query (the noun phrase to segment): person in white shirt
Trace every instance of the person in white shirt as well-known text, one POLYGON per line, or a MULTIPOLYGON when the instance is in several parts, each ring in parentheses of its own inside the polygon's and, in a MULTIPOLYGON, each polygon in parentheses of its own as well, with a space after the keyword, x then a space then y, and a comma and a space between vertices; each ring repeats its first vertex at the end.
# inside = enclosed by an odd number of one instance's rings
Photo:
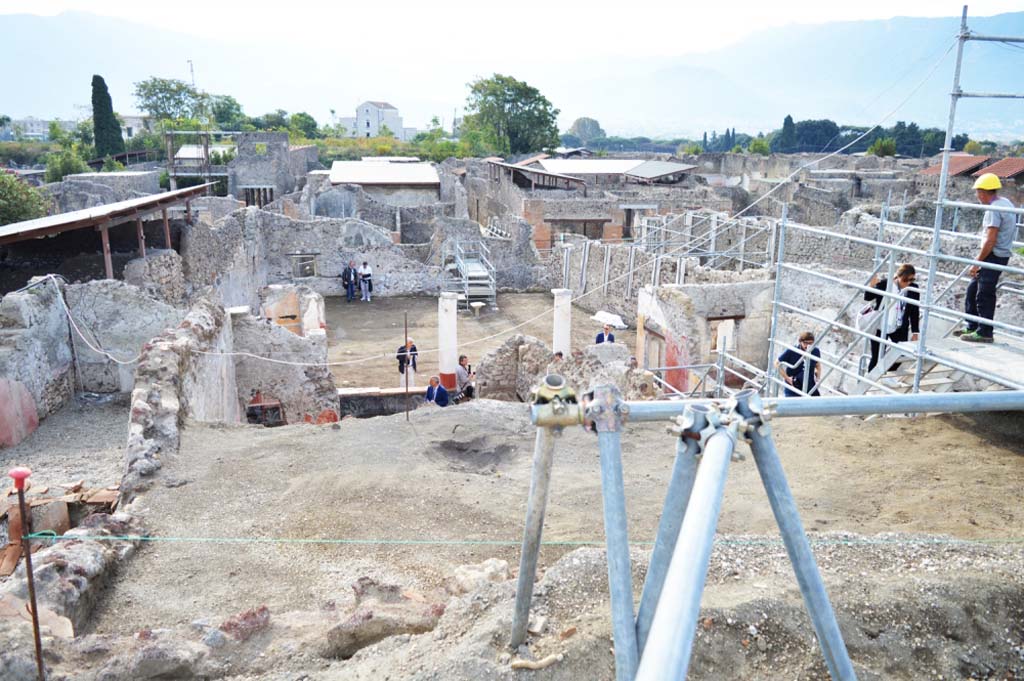
POLYGON ((372 268, 369 266, 367 261, 364 261, 358 271, 361 294, 361 300, 363 301, 370 302, 373 288, 372 283, 372 268))

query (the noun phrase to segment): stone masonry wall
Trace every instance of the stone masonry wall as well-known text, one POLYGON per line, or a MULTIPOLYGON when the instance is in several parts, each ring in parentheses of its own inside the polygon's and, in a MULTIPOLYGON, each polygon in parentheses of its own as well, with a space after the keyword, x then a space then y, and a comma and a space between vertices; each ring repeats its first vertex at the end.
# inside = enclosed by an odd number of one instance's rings
POLYGON ((124 269, 124 281, 140 288, 152 298, 176 306, 184 305, 187 297, 186 285, 181 258, 176 251, 149 249, 145 258, 137 258, 128 262, 124 269))
MULTIPOLYGON (((158 301, 136 286, 115 280, 97 280, 86 283, 69 285, 65 287, 67 303, 78 327, 92 345, 125 362, 139 355, 144 344, 168 329, 176 327, 185 316, 186 310, 158 301)), ((116 362, 94 351, 76 334, 74 341, 77 359, 77 377, 82 390, 100 393, 127 393, 133 389, 136 363, 125 364, 116 362)))
MULTIPOLYGON (((316 366, 297 366, 266 362, 238 355, 235 359, 235 369, 239 399, 247 403, 254 391, 259 391, 265 399, 276 399, 281 402, 289 423, 305 422, 326 423, 338 420, 338 397, 329 368, 324 363, 316 366)), ((268 320, 258 319, 251 315, 239 315, 232 318, 235 350, 280 360, 299 363, 323 363, 327 358, 326 336, 322 334, 301 337, 268 320)))

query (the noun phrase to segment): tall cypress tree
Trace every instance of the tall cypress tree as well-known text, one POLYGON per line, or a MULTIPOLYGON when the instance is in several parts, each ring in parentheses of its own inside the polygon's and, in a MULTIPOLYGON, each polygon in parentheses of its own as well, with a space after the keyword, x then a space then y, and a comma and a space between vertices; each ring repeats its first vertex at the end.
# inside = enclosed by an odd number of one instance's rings
POLYGON ((123 153, 125 149, 120 126, 113 111, 112 102, 107 86, 103 78, 95 74, 92 79, 92 104, 94 131, 96 152, 99 157, 123 153))

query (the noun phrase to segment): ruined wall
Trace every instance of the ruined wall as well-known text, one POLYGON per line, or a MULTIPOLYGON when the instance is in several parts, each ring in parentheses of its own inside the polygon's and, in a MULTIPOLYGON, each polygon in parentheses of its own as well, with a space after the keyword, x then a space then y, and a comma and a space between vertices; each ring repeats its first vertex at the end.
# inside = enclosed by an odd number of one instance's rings
MULTIPOLYGON (((70 342, 70 330, 65 312, 58 298, 59 293, 51 281, 44 281, 30 289, 5 295, 0 302, 0 406, 0 446, 11 446, 33 432, 41 419, 61 408, 73 396, 74 386, 73 357, 70 342)), ((33 284, 41 279, 32 279, 33 284)))
POLYGON ((260 292, 261 305, 260 310, 261 316, 274 322, 298 336, 307 337, 325 335, 325 309, 323 297, 305 285, 275 284, 263 288, 260 292))
MULTIPOLYGON (((305 422, 326 423, 338 420, 338 397, 329 368, 324 363, 317 366, 298 366, 266 362, 243 356, 235 357, 235 372, 239 399, 247 403, 256 390, 266 399, 280 400, 289 423, 305 422)), ((324 333, 301 337, 270 321, 258 319, 250 315, 233 316, 232 322, 235 350, 289 362, 304 363, 322 363, 327 361, 327 342, 324 333)))
POLYGON ((224 353, 232 350, 231 326, 215 290, 209 289, 199 294, 183 322, 176 328, 166 330, 144 347, 135 375, 135 384, 132 392, 124 476, 121 487, 122 495, 128 499, 148 484, 148 480, 161 466, 161 456, 177 451, 180 439, 180 425, 186 417, 203 421, 238 422, 241 418, 232 357, 209 353, 224 353))
POLYGON ((107 172, 74 174, 65 176, 61 182, 46 185, 46 192, 53 198, 60 212, 68 212, 162 192, 159 186, 160 171, 120 172, 107 172))
POLYGON ((258 303, 258 289, 267 284, 267 266, 260 217, 264 212, 255 207, 234 212, 213 225, 202 222, 193 225, 183 234, 181 256, 189 294, 209 286, 216 288, 224 305, 230 307, 244 305, 256 310, 258 303))
POLYGON ((451 247, 458 241, 483 241, 490 251, 490 259, 495 268, 495 274, 499 290, 549 290, 549 268, 541 263, 531 237, 532 231, 529 225, 520 219, 511 218, 502 222, 510 234, 510 238, 482 237, 479 224, 472 220, 464 219, 441 218, 434 222, 433 237, 430 246, 430 264, 441 266, 440 259, 446 248, 451 247))
POLYGON ((298 188, 299 180, 305 176, 306 168, 297 174, 293 170, 293 158, 290 151, 287 133, 269 132, 239 133, 236 137, 237 152, 234 159, 228 163, 228 193, 237 198, 242 197, 242 188, 250 186, 259 187, 273 187, 275 198, 293 191, 298 188))
POLYGON ((181 257, 176 251, 149 249, 145 258, 137 258, 128 262, 124 269, 124 282, 140 288, 147 296, 174 306, 184 305, 187 297, 186 285, 181 257))
POLYGON ((118 363, 128 362, 139 355, 144 344, 168 329, 176 327, 185 316, 185 310, 156 300, 141 289, 125 282, 109 280, 99 280, 81 284, 73 284, 65 287, 66 300, 76 323, 91 345, 103 350, 119 360, 115 362, 89 348, 83 340, 76 335, 74 342, 77 359, 77 376, 81 390, 100 393, 130 392, 133 388, 136 363, 118 363))
POLYGON ((543 341, 531 336, 517 334, 484 356, 476 367, 477 383, 481 397, 511 401, 528 401, 532 390, 539 385, 544 376, 549 373, 559 373, 580 396, 597 385, 611 383, 619 387, 625 399, 654 399, 661 396, 650 373, 630 366, 631 350, 621 343, 586 346, 560 361, 555 359, 551 350, 543 341))
POLYGON ((364 190, 372 197, 382 202, 393 206, 408 207, 414 207, 430 205, 440 201, 440 191, 438 186, 394 185, 363 185, 364 190))

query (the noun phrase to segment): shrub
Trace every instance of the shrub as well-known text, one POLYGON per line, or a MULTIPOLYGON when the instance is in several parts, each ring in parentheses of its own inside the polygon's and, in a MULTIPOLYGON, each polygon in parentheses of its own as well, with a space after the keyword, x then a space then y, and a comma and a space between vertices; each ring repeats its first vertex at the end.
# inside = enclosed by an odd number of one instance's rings
POLYGON ((888 137, 883 137, 875 140, 867 150, 867 154, 881 157, 890 156, 895 156, 896 152, 896 142, 894 138, 888 137))
POLYGON ((86 163, 73 148, 66 148, 58 152, 50 155, 47 160, 47 166, 45 176, 46 182, 56 182, 60 181, 67 175, 81 173, 90 172, 90 168, 86 163))
POLYGON ((34 219, 46 215, 47 209, 47 203, 41 192, 24 182, 14 174, 0 170, 0 225, 34 219))

